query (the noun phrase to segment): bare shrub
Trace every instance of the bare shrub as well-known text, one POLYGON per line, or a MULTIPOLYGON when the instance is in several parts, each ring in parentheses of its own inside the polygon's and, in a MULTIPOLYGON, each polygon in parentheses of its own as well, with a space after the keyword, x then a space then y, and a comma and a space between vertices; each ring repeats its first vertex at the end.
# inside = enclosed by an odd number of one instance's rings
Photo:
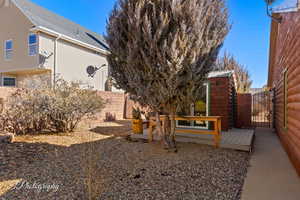
POLYGON ((9 97, 7 107, 0 117, 0 124, 3 129, 18 134, 22 134, 35 133, 43 131, 60 132, 73 132, 80 121, 84 118, 88 118, 92 117, 103 109, 105 103, 97 94, 97 92, 90 89, 82 89, 80 83, 74 83, 76 82, 69 83, 63 80, 59 80, 54 89, 47 87, 36 89, 19 89, 9 97))
POLYGON ((222 58, 219 58, 216 63, 215 66, 214 70, 218 71, 229 70, 233 70, 236 76, 236 82, 237 92, 240 93, 249 93, 251 88, 252 82, 250 74, 247 68, 238 62, 234 56, 226 52, 225 52, 222 58))

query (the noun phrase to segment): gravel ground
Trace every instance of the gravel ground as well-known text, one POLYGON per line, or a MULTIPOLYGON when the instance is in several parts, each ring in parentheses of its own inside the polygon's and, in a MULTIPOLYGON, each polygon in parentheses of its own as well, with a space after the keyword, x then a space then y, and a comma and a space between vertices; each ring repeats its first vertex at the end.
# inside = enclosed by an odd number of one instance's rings
POLYGON ((148 144, 141 141, 136 142, 128 141, 126 137, 130 131, 130 121, 121 121, 114 123, 100 123, 97 127, 93 126, 91 131, 83 131, 84 127, 80 131, 70 135, 59 135, 17 136, 15 144, 0 144, 0 200, 9 199, 15 200, 56 199, 95 199, 138 200, 142 199, 183 200, 204 199, 215 200, 240 200, 240 195, 248 164, 249 154, 230 150, 218 149, 203 145, 179 144, 179 153, 169 153, 161 149, 159 144, 148 144), (51 187, 38 189, 38 186, 51 187))

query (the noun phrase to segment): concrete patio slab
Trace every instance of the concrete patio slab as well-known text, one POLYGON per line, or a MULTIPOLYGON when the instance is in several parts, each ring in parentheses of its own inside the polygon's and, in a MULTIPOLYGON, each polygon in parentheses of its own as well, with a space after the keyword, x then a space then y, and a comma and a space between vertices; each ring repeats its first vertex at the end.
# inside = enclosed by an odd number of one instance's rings
POLYGON ((256 138, 254 142, 254 151, 250 161, 250 166, 244 185, 242 195, 242 200, 300 200, 300 178, 293 167, 276 134, 271 130, 271 129, 261 128, 256 130, 256 138))
MULTIPOLYGON (((254 138, 254 130, 252 129, 231 129, 230 131, 226 132, 222 132, 221 136, 221 140, 220 147, 222 148, 226 148, 244 151, 251 151, 253 138, 254 138)), ((213 137, 212 135, 201 134, 201 135, 196 134, 182 133, 178 132, 180 133, 176 133, 176 141, 179 142, 193 143, 204 144, 214 146, 214 142, 213 137)), ((131 137, 135 139, 148 139, 148 137, 147 130, 145 129, 143 134, 132 134, 131 137)), ((160 138, 156 135, 158 134, 154 134, 154 140, 160 140, 160 138)))

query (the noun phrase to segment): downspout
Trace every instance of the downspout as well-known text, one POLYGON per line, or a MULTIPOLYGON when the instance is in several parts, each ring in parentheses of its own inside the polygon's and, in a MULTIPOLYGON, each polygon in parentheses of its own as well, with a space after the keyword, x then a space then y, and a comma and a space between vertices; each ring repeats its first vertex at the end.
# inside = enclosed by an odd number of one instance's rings
POLYGON ((57 46, 58 41, 62 36, 60 33, 56 38, 54 42, 54 59, 53 74, 53 87, 55 88, 56 83, 56 79, 57 65, 57 58, 58 44, 57 46))

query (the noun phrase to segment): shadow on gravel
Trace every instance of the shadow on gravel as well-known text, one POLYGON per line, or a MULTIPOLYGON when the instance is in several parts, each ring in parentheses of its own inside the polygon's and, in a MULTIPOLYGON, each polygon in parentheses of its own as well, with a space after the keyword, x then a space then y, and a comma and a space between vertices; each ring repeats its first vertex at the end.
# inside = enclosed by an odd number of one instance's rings
POLYGON ((160 199, 164 200, 179 199, 214 199, 239 200, 248 165, 249 154, 242 152, 213 148, 205 145, 179 144, 179 152, 175 154, 164 151, 159 144, 148 144, 140 142, 130 142, 116 134, 121 132, 117 127, 114 135, 108 130, 104 131, 102 127, 93 131, 112 136, 92 142, 74 144, 68 147, 48 144, 49 143, 26 143, 0 144, 0 199, 44 200, 53 199, 120 199, 130 199, 134 200, 145 199, 160 199), (27 183, 31 186, 36 185, 59 185, 58 190, 51 190, 22 187, 14 190, 14 184, 10 185, 7 183, 15 180, 19 180, 18 186, 23 183, 27 183))
POLYGON ((122 120, 124 121, 115 121, 110 123, 113 125, 109 126, 110 125, 102 126, 98 126, 90 130, 92 132, 97 133, 103 135, 120 137, 121 136, 127 137, 126 136, 130 135, 132 129, 131 125, 131 121, 126 121, 122 120))
POLYGON ((97 151, 97 146, 100 152, 102 148, 110 149, 119 144, 118 139, 109 138, 99 141, 72 145, 69 147, 54 145, 46 143, 28 143, 18 142, 11 144, 0 144, 0 200, 22 199, 23 200, 74 199, 89 199, 89 195, 93 196, 97 196, 97 189, 93 189, 96 180, 91 176, 95 161, 92 155, 99 155, 102 153, 97 151))

